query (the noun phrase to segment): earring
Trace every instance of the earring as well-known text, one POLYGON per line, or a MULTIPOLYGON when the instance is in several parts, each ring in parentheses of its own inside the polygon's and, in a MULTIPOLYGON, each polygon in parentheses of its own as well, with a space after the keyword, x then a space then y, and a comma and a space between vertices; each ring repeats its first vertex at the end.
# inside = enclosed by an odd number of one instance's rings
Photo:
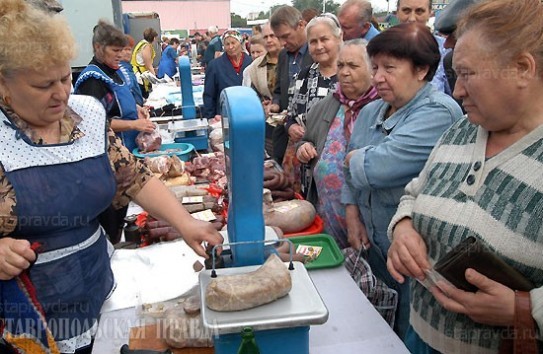
POLYGON ((11 102, 11 100, 10 96, 6 95, 1 97, 3 98, 2 99, 4 103, 8 106, 10 106, 11 102))

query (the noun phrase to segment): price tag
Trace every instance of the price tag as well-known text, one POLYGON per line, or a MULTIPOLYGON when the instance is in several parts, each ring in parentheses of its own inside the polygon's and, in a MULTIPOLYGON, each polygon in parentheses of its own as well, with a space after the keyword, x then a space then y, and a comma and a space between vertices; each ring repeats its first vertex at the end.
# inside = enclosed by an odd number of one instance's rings
POLYGON ((208 209, 206 210, 194 213, 191 214, 193 218, 200 220, 208 222, 216 220, 216 218, 211 209, 208 209))
POLYGON ((305 245, 299 244, 296 250, 297 255, 298 254, 302 254, 305 256, 306 260, 310 262, 316 259, 320 254, 322 250, 322 247, 318 246, 305 245))
POLYGON ((182 200, 182 204, 190 204, 199 203, 203 203, 203 196, 193 196, 189 197, 183 197, 182 200))
POLYGON ((274 211, 276 211, 282 213, 286 213, 298 207, 300 205, 292 203, 290 204, 283 205, 279 207, 274 207, 274 211))

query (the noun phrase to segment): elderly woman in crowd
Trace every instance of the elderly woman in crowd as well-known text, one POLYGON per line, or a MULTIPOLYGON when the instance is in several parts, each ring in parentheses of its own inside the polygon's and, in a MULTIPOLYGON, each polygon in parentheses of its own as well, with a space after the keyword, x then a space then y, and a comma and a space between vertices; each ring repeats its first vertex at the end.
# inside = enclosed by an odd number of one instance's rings
POLYGON ((412 352, 497 353, 501 339, 511 335, 504 330, 521 318, 526 327, 517 327, 516 339, 526 341, 537 338, 535 333, 525 329, 534 324, 543 329, 543 234, 540 225, 543 218, 543 170, 541 162, 543 147, 543 32, 543 4, 538 0, 488 0, 471 6, 459 22, 456 31, 457 38, 453 66, 458 75, 454 95, 462 101, 468 117, 458 122, 441 138, 420 175, 409 184, 389 227, 392 244, 389 251, 388 268, 395 279, 404 283, 406 275, 424 281, 426 270, 460 242, 471 235, 519 272, 535 286, 530 292, 516 291, 472 269, 465 270, 465 279, 477 288, 477 292, 467 292, 442 283, 428 289, 416 282, 411 282, 411 314, 406 343, 412 352))
POLYGON ((306 29, 309 52, 315 63, 301 70, 289 89, 289 104, 285 124, 285 128, 289 136, 289 141, 282 165, 286 173, 294 183, 294 188, 296 192, 301 192, 301 181, 300 164, 296 157, 295 144, 301 140, 305 132, 305 117, 315 103, 327 96, 329 90, 333 89, 337 81, 337 61, 342 41, 342 34, 338 19, 334 14, 326 13, 320 16, 315 17, 307 24, 306 29))
POLYGON ((443 132, 462 116, 461 109, 451 97, 435 89, 430 83, 440 60, 438 44, 426 26, 416 23, 408 23, 393 27, 373 38, 368 45, 373 71, 373 83, 381 98, 363 108, 354 126, 345 163, 347 184, 343 187, 342 203, 358 205, 361 215, 361 225, 347 224, 355 227, 356 232, 349 232, 350 237, 360 236, 365 247, 369 248, 368 261, 376 276, 398 292, 399 300, 395 329, 402 338, 408 326, 408 288, 396 282, 387 272, 386 261, 390 242, 387 237, 387 227, 395 211, 406 184, 420 172, 431 150, 443 132))
POLYGON ((250 37, 249 44, 250 44, 249 48, 249 52, 253 61, 258 58, 265 55, 266 53, 265 41, 262 35, 258 34, 259 35, 254 35, 250 37))
MULTIPOLYGON (((154 124, 149 120, 146 114, 147 110, 136 104, 136 97, 133 93, 130 75, 121 64, 128 41, 125 35, 113 25, 100 21, 95 28, 92 40, 93 44, 94 56, 90 63, 80 74, 74 86, 74 93, 93 96, 103 104, 112 129, 121 140, 124 146, 131 152, 137 147, 136 138, 140 131, 153 132, 154 124)), ((127 207, 118 209, 112 207, 103 212, 98 219, 113 243, 117 243, 120 239, 125 216, 127 211, 127 207)))
MULTIPOLYGON (((132 54, 131 63, 135 74, 140 75, 145 72, 149 72, 154 75, 156 75, 153 65, 153 63, 156 53, 153 46, 157 42, 158 34, 153 28, 146 28, 143 33, 143 38, 135 47, 132 54)), ((142 82, 141 87, 144 98, 148 97, 152 87, 151 83, 147 80, 142 78, 142 82)))
POLYGON ((178 49, 180 45, 180 41, 176 38, 172 38, 167 46, 162 53, 162 54, 158 68, 157 78, 163 78, 165 74, 172 78, 177 72, 178 56, 178 49))
MULTIPOLYGON (((271 104, 272 94, 276 84, 276 68, 278 61, 279 53, 282 48, 281 43, 272 30, 270 24, 267 23, 262 26, 262 37, 264 41, 266 54, 256 59, 244 70, 243 77, 243 85, 252 87, 256 92, 261 101, 266 112, 271 104)), ((265 145, 267 153, 273 157, 273 149, 272 136, 274 127, 266 123, 266 141, 265 145)))
POLYGON ((203 99, 204 103, 203 112, 203 117, 220 119, 220 104, 219 100, 221 91, 227 87, 236 86, 241 86, 243 79, 243 71, 251 62, 251 58, 243 52, 242 45, 242 36, 237 30, 229 29, 223 33, 222 38, 225 53, 219 57, 210 61, 207 65, 205 79, 203 99))
POLYGON ((97 328, 97 320, 103 303, 113 288, 113 274, 110 267, 106 236, 96 217, 114 201, 117 206, 123 206, 133 199, 155 217, 168 221, 182 234, 185 241, 201 256, 206 256, 201 242, 219 243, 223 240, 210 224, 193 219, 162 183, 128 152, 108 126, 104 107, 92 97, 74 95, 70 98, 71 84, 70 62, 74 57, 76 44, 63 17, 49 15, 28 5, 22 0, 2 0, 0 7, 0 41, 4 50, 0 51, 0 133, 3 149, 0 155, 0 306, 1 331, 0 352, 7 353, 11 344, 19 352, 38 353, 78 353, 87 351, 97 328))
POLYGON ((132 66, 130 62, 135 42, 132 36, 126 34, 127 43, 123 49, 121 58, 120 65, 123 69, 123 73, 127 74, 130 81, 130 89, 135 99, 138 106, 143 107, 144 99, 139 85, 136 77, 132 70, 132 66))
MULTIPOLYGON (((341 188, 344 183, 344 177, 342 167, 354 123, 361 109, 370 102, 378 98, 377 92, 371 84, 371 67, 364 40, 356 39, 345 42, 339 53, 337 64, 338 83, 334 92, 315 104, 312 109, 307 115, 305 135, 299 143, 296 154, 299 161, 303 163, 309 163, 312 179, 308 184, 307 199, 316 206, 319 214, 324 222, 326 232, 334 237, 342 249, 348 246, 347 227, 348 222, 356 223, 350 228, 352 232, 359 223, 359 214, 357 205, 350 205, 346 207, 340 202, 341 188)), ((360 249, 360 237, 352 237, 351 240, 358 242, 351 245, 356 249, 360 249)))

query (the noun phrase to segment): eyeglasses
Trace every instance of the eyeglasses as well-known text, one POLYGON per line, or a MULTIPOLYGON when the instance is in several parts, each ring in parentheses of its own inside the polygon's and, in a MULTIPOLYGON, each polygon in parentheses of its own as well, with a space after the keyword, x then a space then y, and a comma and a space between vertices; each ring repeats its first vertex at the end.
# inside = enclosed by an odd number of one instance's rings
POLYGON ((338 28, 340 28, 341 27, 338 19, 334 14, 330 13, 324 13, 318 16, 319 17, 331 19, 338 28))

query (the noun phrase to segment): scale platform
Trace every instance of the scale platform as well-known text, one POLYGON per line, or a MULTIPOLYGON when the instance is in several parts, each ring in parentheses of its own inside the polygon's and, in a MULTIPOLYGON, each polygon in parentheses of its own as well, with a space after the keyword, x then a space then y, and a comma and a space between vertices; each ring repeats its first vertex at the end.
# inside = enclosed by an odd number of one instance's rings
MULTIPOLYGON (((324 324, 328 320, 329 313, 303 264, 299 262, 293 262, 295 270, 291 270, 292 288, 288 295, 273 302, 252 309, 230 312, 219 312, 209 309, 205 302, 205 291, 211 280, 211 270, 204 270, 199 275, 201 298, 201 314, 204 327, 218 336, 233 333, 240 333, 244 327, 252 327, 256 331, 324 324)), ((246 266, 242 267, 226 268, 216 270, 218 278, 225 275, 243 274, 256 270, 261 266, 246 266)), ((284 267, 289 267, 287 262, 284 267)))

